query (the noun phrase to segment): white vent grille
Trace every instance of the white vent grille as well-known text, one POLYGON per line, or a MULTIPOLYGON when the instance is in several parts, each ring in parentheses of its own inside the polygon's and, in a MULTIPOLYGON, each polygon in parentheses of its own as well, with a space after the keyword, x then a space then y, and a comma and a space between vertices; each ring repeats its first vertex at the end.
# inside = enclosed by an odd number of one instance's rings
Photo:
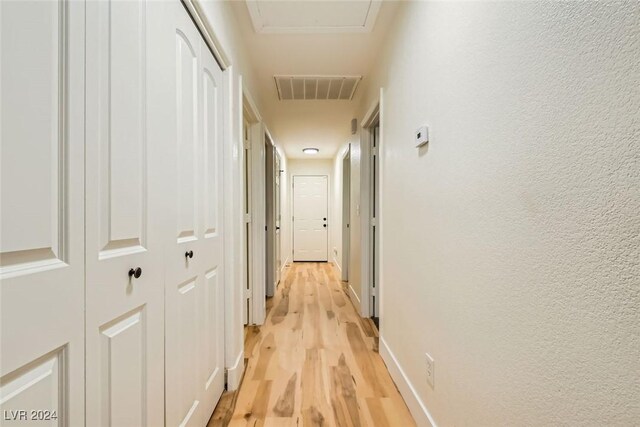
POLYGON ((279 98, 281 100, 352 100, 362 76, 274 76, 279 98))

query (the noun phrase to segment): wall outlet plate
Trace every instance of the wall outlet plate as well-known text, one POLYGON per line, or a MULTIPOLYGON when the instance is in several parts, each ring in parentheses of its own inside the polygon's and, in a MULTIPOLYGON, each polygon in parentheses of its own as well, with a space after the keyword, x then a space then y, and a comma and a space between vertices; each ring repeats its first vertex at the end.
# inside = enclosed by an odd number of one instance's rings
POLYGON ((426 357, 426 366, 427 382, 433 390, 434 388, 434 359, 427 353, 425 353, 426 357))

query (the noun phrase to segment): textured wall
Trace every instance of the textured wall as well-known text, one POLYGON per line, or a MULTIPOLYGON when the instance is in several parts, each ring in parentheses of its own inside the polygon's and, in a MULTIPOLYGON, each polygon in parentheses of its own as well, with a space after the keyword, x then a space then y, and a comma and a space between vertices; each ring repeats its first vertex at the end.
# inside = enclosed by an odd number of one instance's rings
POLYGON ((383 336, 439 426, 609 425, 639 425, 640 410, 640 3, 447 3, 410 2, 398 14, 395 31, 378 60, 378 74, 370 79, 362 109, 368 108, 380 86, 385 88, 383 196, 383 336), (412 147, 413 131, 426 122, 431 126, 431 141, 424 151, 412 147), (435 390, 426 385, 424 352, 435 358, 435 390))

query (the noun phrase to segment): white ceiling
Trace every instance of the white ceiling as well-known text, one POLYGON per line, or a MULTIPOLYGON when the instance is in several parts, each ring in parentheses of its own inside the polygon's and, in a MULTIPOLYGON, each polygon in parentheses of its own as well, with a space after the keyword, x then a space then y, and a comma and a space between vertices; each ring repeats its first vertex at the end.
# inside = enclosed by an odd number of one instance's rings
MULTIPOLYGON (((302 153, 302 148, 313 146, 320 149, 320 153, 313 158, 332 158, 338 150, 350 137, 350 121, 356 114, 361 92, 371 71, 376 55, 399 3, 386 1, 381 4, 374 27, 371 32, 320 33, 312 31, 281 34, 277 33, 257 33, 254 28, 246 2, 233 2, 233 9, 237 19, 241 36, 247 47, 256 77, 254 90, 262 101, 261 112, 276 143, 283 148, 289 158, 305 158, 309 156, 302 153), (363 76, 362 82, 351 101, 305 100, 279 101, 274 79, 276 75, 349 76, 363 76)), ((259 5, 277 3, 286 10, 286 5, 297 8, 322 3, 324 7, 350 10, 353 3, 369 4, 369 1, 338 1, 321 2, 297 1, 259 1, 259 5)), ((304 27, 309 21, 307 14, 301 12, 287 17, 284 23, 304 27)))

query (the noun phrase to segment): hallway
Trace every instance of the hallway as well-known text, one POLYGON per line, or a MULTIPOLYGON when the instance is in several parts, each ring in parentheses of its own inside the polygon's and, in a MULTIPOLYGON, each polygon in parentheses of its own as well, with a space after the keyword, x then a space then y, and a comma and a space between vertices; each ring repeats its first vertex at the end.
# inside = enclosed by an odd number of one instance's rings
MULTIPOLYGON (((248 326, 245 353, 248 360, 245 375, 239 390, 235 409, 231 417, 230 426, 260 425, 331 426, 410 426, 415 424, 377 351, 377 333, 369 320, 364 320, 356 313, 337 276, 333 266, 327 263, 292 263, 272 300, 272 305, 264 326, 248 326)), ((228 417, 219 406, 209 426, 226 425, 213 420, 228 417)))
POLYGON ((361 0, 0 0, 0 427, 42 425, 104 427, 303 426, 352 427, 637 426, 640 419, 640 37, 640 2, 497 2, 361 0))

